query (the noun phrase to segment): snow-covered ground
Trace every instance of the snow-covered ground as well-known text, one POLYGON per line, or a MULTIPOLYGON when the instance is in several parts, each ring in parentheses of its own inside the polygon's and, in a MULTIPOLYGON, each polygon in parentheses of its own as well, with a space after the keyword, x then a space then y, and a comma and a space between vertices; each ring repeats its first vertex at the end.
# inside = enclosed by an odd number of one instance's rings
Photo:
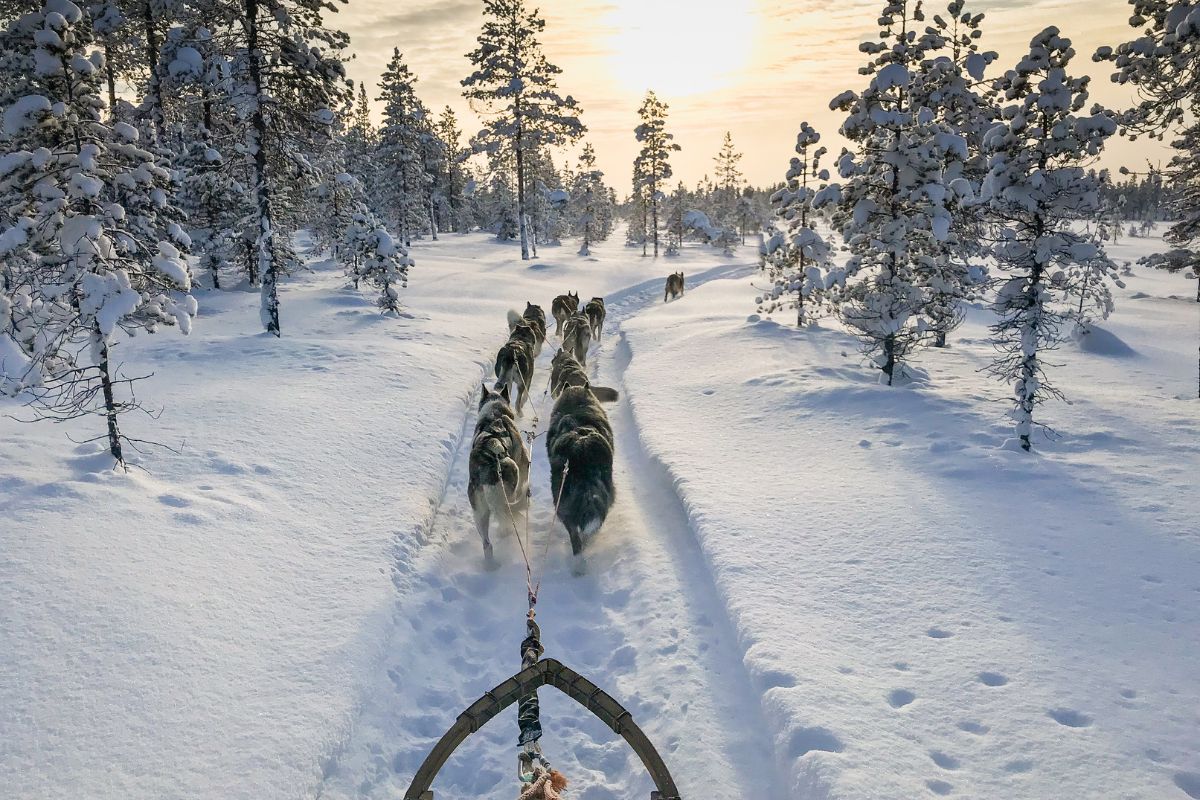
MULTIPOLYGON (((497 539, 498 571, 486 572, 465 499, 465 445, 478 385, 505 333, 504 312, 570 290, 607 296, 610 324, 591 358, 596 381, 623 391, 610 411, 617 437, 617 507, 590 549, 587 575, 572 576, 566 536, 552 524, 543 438, 535 441, 533 537, 547 653, 585 673, 624 703, 657 745, 687 798, 1200 797, 1200 500, 1200 409, 1195 398, 1195 284, 1137 268, 1102 334, 1060 353, 1059 383, 1073 402, 1039 409, 1060 435, 1031 456, 1004 450, 1003 390, 977 371, 988 359, 983 312, 973 313, 946 351, 925 353, 926 387, 880 388, 847 337, 830 327, 802 331, 747 317, 754 307, 750 247, 731 260, 701 249, 655 262, 613 242, 580 259, 568 245, 522 264, 515 248, 475 235, 418 244, 404 319, 383 318, 325 261, 285 284, 282 341, 259 333, 256 294, 206 293, 193 335, 144 338, 121 344, 127 373, 157 372, 138 392, 159 420, 125 419, 126 431, 179 449, 148 451, 130 474, 108 471, 98 444, 72 445, 99 432, 95 423, 35 427, 0 418, 0 784, 4 798, 397 798, 431 745, 466 705, 517 668, 524 609, 523 561, 511 536, 497 539), (688 294, 664 307, 661 279, 676 267, 688 273, 688 294)), ((584 800, 647 796, 651 784, 623 742, 567 699, 543 691, 546 751, 584 800)), ((439 798, 513 797, 515 723, 512 710, 467 741, 435 785, 439 798)), ((535 409, 544 430, 547 348, 535 377, 535 409)), ((1124 259, 1158 240, 1124 240, 1113 255, 1124 259)))

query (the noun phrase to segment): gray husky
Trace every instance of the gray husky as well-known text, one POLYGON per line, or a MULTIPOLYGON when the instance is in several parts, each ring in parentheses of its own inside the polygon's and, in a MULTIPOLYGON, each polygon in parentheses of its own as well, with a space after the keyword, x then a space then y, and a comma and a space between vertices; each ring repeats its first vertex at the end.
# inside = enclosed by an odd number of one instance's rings
POLYGON ((469 459, 468 497, 478 532, 482 540, 485 558, 490 563, 493 559, 493 550, 489 536, 490 520, 494 513, 503 525, 514 526, 515 513, 527 505, 530 457, 515 422, 506 387, 498 392, 490 391, 485 383, 482 393, 469 459))
POLYGON ((585 305, 584 312, 589 320, 591 331, 591 339, 598 341, 600 339, 606 315, 606 309, 603 297, 594 297, 585 305))
POLYGON ((668 298, 668 294, 672 300, 684 294, 684 273, 680 271, 671 274, 667 277, 664 295, 664 303, 668 298))
POLYGON ((519 319, 516 324, 510 327, 510 332, 509 341, 518 341, 525 344, 530 353, 536 358, 541 352, 543 340, 539 338, 535 329, 527 320, 519 319))
MULTIPOLYGON (((568 350, 561 349, 553 356, 552 363, 550 389, 551 395, 557 398, 567 386, 590 386, 589 380, 584 368, 568 350)), ((615 402, 619 396, 617 391, 608 387, 596 386, 591 386, 593 394, 602 402, 615 402)))
POLYGON ((573 554, 580 555, 583 548, 583 537, 592 535, 601 527, 615 499, 613 476, 614 436, 606 414, 591 387, 584 385, 564 388, 555 405, 547 435, 547 452, 551 470, 551 487, 558 517, 568 532, 573 554))
POLYGON ((535 355, 539 355, 546 339, 547 330, 545 313, 540 306, 527 302, 526 308, 523 314, 519 314, 514 310, 510 310, 507 315, 508 323, 511 334, 520 322, 524 322, 532 328, 536 336, 535 355))
POLYGON ((570 351, 581 365, 586 366, 587 352, 591 342, 591 323, 585 314, 577 312, 566 318, 562 328, 562 348, 570 351))
POLYGON ((555 298, 552 303, 552 314, 556 322, 556 331, 560 337, 563 335, 563 327, 564 321, 578 310, 579 306, 579 298, 577 293, 569 293, 555 298))
POLYGON ((510 397, 515 397, 515 412, 519 415, 528 399, 534 371, 534 355, 531 347, 518 339, 511 339, 498 350, 495 362, 496 389, 505 388, 510 397))

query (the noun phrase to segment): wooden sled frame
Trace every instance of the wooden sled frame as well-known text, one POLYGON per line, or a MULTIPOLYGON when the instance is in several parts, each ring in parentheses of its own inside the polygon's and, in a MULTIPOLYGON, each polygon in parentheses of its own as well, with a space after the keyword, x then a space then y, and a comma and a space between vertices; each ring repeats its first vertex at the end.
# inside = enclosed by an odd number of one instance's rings
POLYGON ((540 687, 548 685, 560 690, 592 713, 626 741, 643 763, 657 788, 651 794, 651 800, 680 800, 679 793, 663 760, 627 710, 595 684, 553 658, 546 658, 509 678, 484 695, 458 716, 454 724, 436 744, 415 774, 404 800, 435 800, 431 785, 444 764, 467 737, 477 731, 506 708, 540 687))

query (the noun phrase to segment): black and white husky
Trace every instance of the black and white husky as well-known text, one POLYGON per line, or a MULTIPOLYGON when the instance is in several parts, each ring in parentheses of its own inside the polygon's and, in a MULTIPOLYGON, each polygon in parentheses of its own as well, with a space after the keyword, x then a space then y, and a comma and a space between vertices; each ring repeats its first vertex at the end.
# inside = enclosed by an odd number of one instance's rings
POLYGON ((594 297, 585 305, 584 312, 589 320, 592 339, 596 341, 600 339, 606 315, 606 309, 603 297, 594 297))
POLYGON ((564 388, 555 405, 547 435, 547 452, 551 470, 551 489, 558 517, 568 532, 573 552, 576 556, 581 554, 585 536, 591 536, 602 526, 615 499, 613 474, 614 436, 607 416, 591 386, 583 385, 564 388))
POLYGON ((562 349, 568 350, 582 366, 586 366, 587 354, 591 341, 591 324, 587 315, 580 312, 576 312, 567 317, 562 328, 562 349))
POLYGON ((509 402, 507 387, 497 392, 489 390, 484 384, 469 459, 468 497, 478 532, 482 540, 485 558, 490 563, 493 559, 493 549, 489 535, 491 516, 497 516, 501 525, 514 526, 515 514, 527 504, 530 457, 515 422, 513 409, 509 402))
POLYGON ((602 402, 615 402, 619 396, 617 390, 607 387, 590 385, 589 379, 584 368, 568 350, 561 349, 553 356, 551 369, 550 388, 551 396, 557 398, 565 388, 572 386, 589 386, 596 398, 602 402))
POLYGON ((526 308, 523 314, 519 314, 514 310, 510 310, 507 315, 508 324, 511 334, 522 321, 529 325, 533 330, 536 336, 535 351, 535 356, 540 354, 547 335, 546 315, 540 306, 527 302, 526 308))
POLYGON ((517 415, 521 413, 528 398, 533 378, 534 366, 534 356, 532 348, 525 342, 518 339, 510 339, 498 351, 495 362, 496 390, 505 389, 508 397, 515 398, 515 407, 517 415))

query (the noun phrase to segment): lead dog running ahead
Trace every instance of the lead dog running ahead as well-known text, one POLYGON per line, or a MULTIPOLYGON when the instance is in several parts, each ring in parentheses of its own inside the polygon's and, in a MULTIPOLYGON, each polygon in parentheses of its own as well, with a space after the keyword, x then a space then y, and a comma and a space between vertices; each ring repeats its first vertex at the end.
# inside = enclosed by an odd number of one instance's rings
POLYGON ((667 277, 664 295, 664 303, 667 302, 668 294, 672 300, 684 294, 684 273, 680 271, 671 274, 667 277))

